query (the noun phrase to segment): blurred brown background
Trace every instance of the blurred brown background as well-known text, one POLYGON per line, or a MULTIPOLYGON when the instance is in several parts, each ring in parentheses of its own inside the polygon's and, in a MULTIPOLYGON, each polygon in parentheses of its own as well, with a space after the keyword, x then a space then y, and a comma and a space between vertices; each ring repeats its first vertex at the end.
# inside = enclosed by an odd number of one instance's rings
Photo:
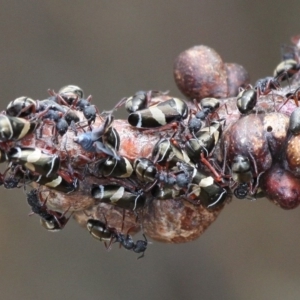
MULTIPOLYGON (((276 2, 267 0, 260 3, 251 1, 165 1, 153 0, 146 3, 142 1, 11 1, 0 1, 0 75, 1 109, 5 108, 8 102, 21 95, 26 95, 36 99, 44 99, 48 88, 58 89, 65 84, 76 84, 82 87, 87 94, 91 93, 100 110, 108 109, 121 98, 141 89, 170 90, 173 95, 181 96, 173 81, 172 67, 174 58, 183 50, 197 44, 205 44, 217 50, 225 61, 241 63, 251 73, 252 82, 271 73, 280 59, 280 44, 289 42, 290 36, 300 33, 299 18, 300 0, 276 2)), ((137 255, 116 247, 108 254, 102 244, 93 239, 72 220, 61 233, 52 234, 45 231, 39 224, 38 216, 27 217, 29 210, 22 190, 8 191, 2 188, 0 206, 0 299, 7 299, 181 299, 300 299, 300 208, 293 211, 284 211, 265 200, 255 201, 234 201, 225 208, 217 220, 200 239, 192 243, 179 245, 170 245, 153 242, 148 248, 145 258, 137 261, 137 255)))

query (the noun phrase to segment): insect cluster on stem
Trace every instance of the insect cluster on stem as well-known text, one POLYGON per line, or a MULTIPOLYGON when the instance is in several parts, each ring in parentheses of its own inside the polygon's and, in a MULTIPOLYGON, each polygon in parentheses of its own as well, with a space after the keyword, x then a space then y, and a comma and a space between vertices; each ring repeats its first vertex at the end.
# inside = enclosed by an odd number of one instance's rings
POLYGON ((285 209, 294 208, 300 204, 300 170, 299 166, 300 132, 299 110, 300 80, 298 76, 300 68, 298 41, 289 55, 283 55, 283 61, 275 68, 274 75, 258 80, 253 87, 244 68, 236 64, 225 64, 215 51, 205 46, 194 47, 181 53, 175 61, 174 70, 175 81, 188 100, 170 96, 169 92, 156 90, 139 91, 116 102, 110 111, 101 112, 91 101, 91 96, 85 97, 82 89, 74 85, 63 86, 57 93, 49 89, 50 96, 42 101, 23 96, 9 102, 7 109, 0 114, 0 162, 9 164, 0 177, 0 183, 7 189, 24 187, 32 212, 40 217, 42 225, 51 232, 63 229, 72 216, 98 240, 103 241, 108 250, 115 243, 144 257, 148 244, 147 236, 159 241, 177 243, 195 240, 213 222, 231 198, 255 200, 263 196, 285 209), (115 120, 114 111, 124 107, 129 112, 127 120, 115 120), (142 229, 143 239, 135 241, 131 236, 142 229))

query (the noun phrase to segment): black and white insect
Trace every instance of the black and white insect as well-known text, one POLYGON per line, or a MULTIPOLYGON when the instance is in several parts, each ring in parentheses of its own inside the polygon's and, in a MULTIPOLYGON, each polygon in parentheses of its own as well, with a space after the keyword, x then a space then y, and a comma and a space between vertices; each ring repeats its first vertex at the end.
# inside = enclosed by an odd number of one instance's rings
POLYGON ((30 98, 25 96, 20 96, 22 97, 17 98, 9 103, 6 109, 6 113, 8 116, 19 117, 26 117, 30 115, 31 114, 35 113, 36 109, 36 101, 30 98))
POLYGON ((75 191, 79 188, 79 183, 77 178, 68 178, 68 180, 59 175, 53 175, 48 177, 40 175, 41 176, 34 175, 30 173, 27 175, 28 179, 37 183, 45 186, 52 189, 56 190, 56 191, 68 194, 75 191))
POLYGON ((138 128, 155 128, 168 125, 168 124, 181 121, 187 118, 189 111, 187 105, 184 101, 177 98, 172 98, 155 105, 149 106, 148 108, 133 112, 128 117, 128 123, 132 126, 138 128))
POLYGON ((97 166, 97 170, 101 175, 102 176, 107 177, 128 178, 132 175, 133 171, 133 168, 130 162, 126 157, 122 157, 118 160, 112 157, 111 157, 103 159, 97 166))
POLYGON ((173 144, 170 139, 165 138, 161 138, 155 145, 152 152, 152 161, 153 161, 158 164, 164 166, 169 165, 167 166, 171 168, 177 165, 178 162, 184 162, 193 165, 187 153, 183 150, 173 144))
POLYGON ((142 191, 138 192, 134 192, 130 191, 125 187, 112 184, 106 185, 97 185, 93 184, 91 188, 91 196, 96 199, 99 199, 100 202, 108 203, 117 206, 121 208, 132 210, 137 210, 144 207, 146 202, 146 197, 142 191))
POLYGON ((39 125, 41 123, 38 121, 32 121, 26 120, 22 118, 8 116, 6 115, 0 114, 0 142, 15 141, 20 140, 31 133, 33 133, 39 125))
POLYGON ((133 96, 122 98, 117 104, 114 108, 114 110, 120 107, 125 104, 125 108, 129 113, 133 113, 140 110, 145 109, 150 106, 164 101, 153 102, 152 99, 153 98, 163 95, 167 95, 170 91, 165 91, 165 92, 153 90, 148 90, 150 91, 140 91, 136 92, 133 96))
POLYGON ((146 158, 136 158, 134 161, 133 166, 135 173, 138 179, 142 182, 148 183, 152 183, 156 181, 158 171, 154 163, 150 160, 146 158))
POLYGON ((300 134, 300 107, 296 107, 298 108, 294 109, 290 117, 289 122, 289 126, 288 128, 290 132, 294 135, 296 135, 300 134))
POLYGON ((211 122, 210 126, 201 129, 195 134, 195 138, 189 139, 185 144, 185 150, 189 157, 194 163, 198 164, 200 160, 201 153, 203 153, 206 158, 210 154, 211 154, 218 142, 222 133, 222 131, 225 125, 225 120, 221 119, 222 120, 216 120, 211 122))
POLYGON ((188 187, 186 195, 186 199, 192 202, 196 199, 200 199, 195 202, 199 203, 207 208, 212 209, 216 208, 223 204, 227 197, 227 190, 216 183, 213 177, 209 175, 205 172, 197 169, 186 164, 179 165, 180 168, 184 167, 190 174, 190 183, 188 187))
POLYGON ((280 63, 277 66, 274 71, 274 78, 275 78, 279 81, 285 81, 289 79, 294 75, 300 70, 300 64, 298 64, 296 60, 292 59, 288 59, 284 60, 280 63))
POLYGON ((79 86, 73 85, 68 85, 63 87, 58 91, 58 95, 59 95, 70 105, 72 105, 74 101, 78 98, 80 99, 84 98, 84 92, 79 86))
POLYGON ((120 148, 120 137, 117 131, 114 127, 110 126, 105 130, 105 131, 103 135, 101 136, 100 141, 101 143, 102 141, 103 145, 113 153, 113 157, 117 159, 118 157, 119 159, 119 155, 117 154, 120 148))
POLYGON ((87 228, 89 232, 92 236, 94 238, 105 243, 106 248, 109 248, 110 245, 114 239, 116 234, 116 230, 115 228, 111 228, 104 223, 99 220, 93 219, 89 219, 87 222, 87 228), (109 246, 106 245, 107 241, 109 244, 109 246))
POLYGON ((56 174, 60 167, 60 156, 53 154, 48 154, 44 152, 38 148, 24 147, 11 147, 7 154, 8 160, 20 164, 30 171, 35 172, 46 177, 50 177, 56 174))
POLYGON ((238 94, 237 99, 237 107, 241 114, 246 114, 251 113, 251 112, 256 105, 257 101, 258 93, 256 89, 250 88, 251 89, 243 90, 238 94))
POLYGON ((123 98, 121 101, 121 103, 125 101, 125 107, 128 112, 131 113, 147 108, 150 101, 151 95, 151 91, 147 92, 143 91, 138 91, 132 96, 128 98, 123 98))

